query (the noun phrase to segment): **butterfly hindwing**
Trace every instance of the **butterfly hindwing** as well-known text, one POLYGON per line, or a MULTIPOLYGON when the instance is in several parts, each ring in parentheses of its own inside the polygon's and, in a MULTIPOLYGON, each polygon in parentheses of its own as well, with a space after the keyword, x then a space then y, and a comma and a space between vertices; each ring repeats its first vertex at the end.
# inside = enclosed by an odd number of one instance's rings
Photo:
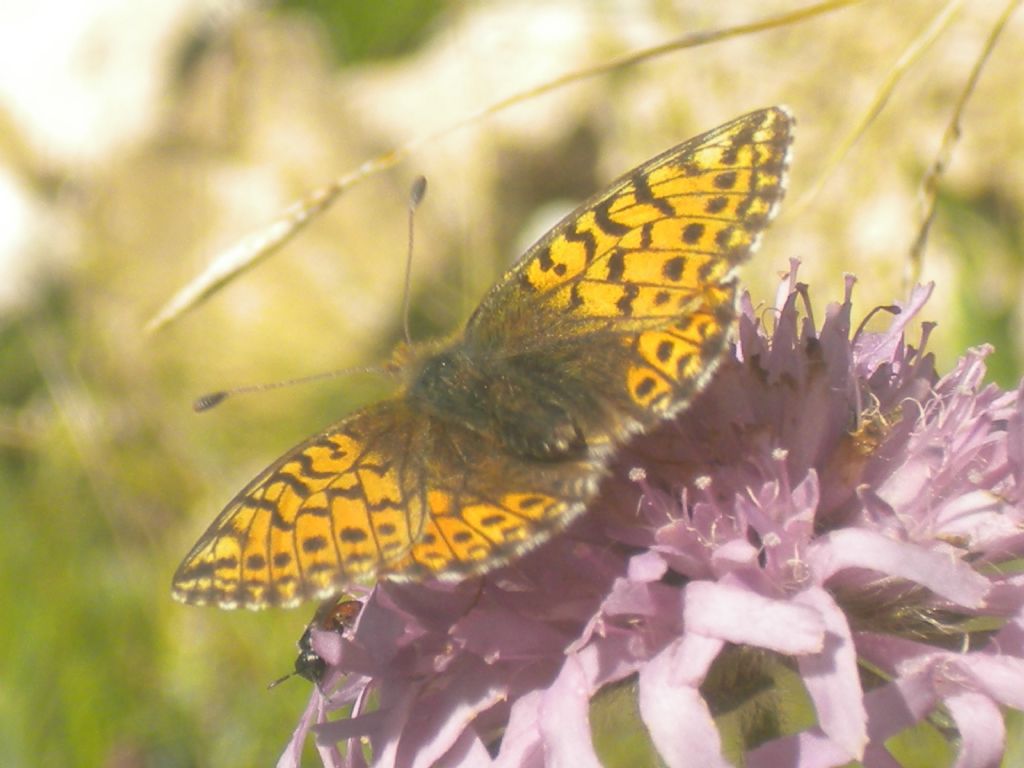
POLYGON ((369 406, 294 448, 259 475, 228 504, 183 562, 174 576, 174 596, 183 602, 234 607, 288 606, 333 595, 353 583, 384 575, 401 580, 427 577, 458 579, 493 568, 541 542, 582 511, 595 490, 600 468, 585 460, 543 469, 495 452, 482 436, 416 411, 400 398, 369 406))

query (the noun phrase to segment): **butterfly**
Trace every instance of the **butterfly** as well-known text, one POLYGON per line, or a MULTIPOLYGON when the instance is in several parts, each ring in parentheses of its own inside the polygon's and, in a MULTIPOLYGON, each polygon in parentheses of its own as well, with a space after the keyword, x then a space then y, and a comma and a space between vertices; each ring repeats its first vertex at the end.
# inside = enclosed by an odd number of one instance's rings
POLYGON ((259 609, 333 597, 353 584, 382 576, 394 580, 458 580, 503 566, 548 539, 585 511, 618 448, 630 438, 679 413, 708 382, 727 349, 736 316, 736 268, 750 256, 784 195, 794 119, 784 107, 771 107, 744 115, 676 146, 622 176, 551 229, 490 289, 461 332, 443 342, 398 346, 390 363, 401 383, 394 396, 349 415, 285 453, 237 494, 196 543, 174 574, 173 596, 184 603, 259 609))

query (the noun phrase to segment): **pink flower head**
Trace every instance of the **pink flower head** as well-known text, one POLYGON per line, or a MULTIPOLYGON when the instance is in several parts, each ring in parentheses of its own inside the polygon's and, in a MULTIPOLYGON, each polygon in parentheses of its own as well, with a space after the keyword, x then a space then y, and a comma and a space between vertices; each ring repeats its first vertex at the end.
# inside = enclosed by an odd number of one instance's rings
POLYGON ((1003 706, 1024 709, 1024 579, 1003 574, 998 566, 1024 553, 1021 516, 1024 433, 1022 394, 982 385, 986 349, 971 349, 945 378, 936 376, 930 355, 908 344, 904 334, 931 291, 918 287, 884 332, 851 331, 851 277, 842 303, 829 306, 820 329, 809 314, 806 288, 795 282, 795 263, 773 312, 757 313, 746 296, 733 353, 689 411, 625 449, 588 514, 570 529, 511 566, 459 585, 378 583, 351 633, 312 630, 312 646, 327 668, 279 765, 295 766, 310 728, 326 766, 599 766, 588 714, 603 686, 634 681, 637 707, 653 746, 668 766, 727 766, 738 749, 749 766, 898 765, 886 750, 885 739, 939 712, 948 720, 958 748, 957 767, 995 765, 1004 751, 1003 706), (781 669, 796 681, 814 714, 811 722, 787 729, 766 709, 781 669), (722 741, 719 718, 760 694, 763 703, 729 744, 722 741))

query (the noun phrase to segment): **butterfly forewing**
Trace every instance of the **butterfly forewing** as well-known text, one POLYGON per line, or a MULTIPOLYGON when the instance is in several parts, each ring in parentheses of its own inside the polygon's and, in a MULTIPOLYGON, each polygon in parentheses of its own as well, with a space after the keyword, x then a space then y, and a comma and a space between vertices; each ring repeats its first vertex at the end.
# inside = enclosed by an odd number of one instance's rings
POLYGON ((485 349, 493 346, 502 357, 529 356, 560 361, 560 377, 567 391, 601 395, 604 407, 588 409, 603 421, 587 425, 592 441, 601 430, 615 439, 678 412, 706 382, 725 349, 735 316, 735 267, 751 255, 783 196, 794 120, 784 108, 773 107, 748 114, 669 150, 627 174, 565 218, 528 251, 487 296, 467 326, 467 339, 485 349))
POLYGON ((673 317, 708 285, 723 281, 755 249, 758 236, 772 218, 784 193, 794 119, 785 108, 774 107, 750 113, 672 148, 621 177, 606 190, 574 210, 539 240, 487 295, 468 325, 468 334, 528 345, 537 340, 533 322, 524 326, 507 322, 507 317, 529 320, 541 303, 575 318, 582 332, 592 327, 587 318, 673 317))

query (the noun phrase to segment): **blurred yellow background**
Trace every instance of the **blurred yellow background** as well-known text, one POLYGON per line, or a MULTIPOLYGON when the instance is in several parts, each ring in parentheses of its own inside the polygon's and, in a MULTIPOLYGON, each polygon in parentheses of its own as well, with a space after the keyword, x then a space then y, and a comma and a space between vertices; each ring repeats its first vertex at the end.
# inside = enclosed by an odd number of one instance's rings
MULTIPOLYGON (((864 2, 785 28, 676 52, 543 95, 421 148, 403 165, 354 188, 286 248, 157 335, 143 333, 144 323, 222 249, 275 217, 288 202, 379 153, 463 118, 506 96, 640 48, 802 7, 792 0, 547 2, 404 0, 380 3, 89 0, 81 3, 19 1, 0 6, 0 596, 0 761, 3 765, 244 766, 275 762, 310 692, 302 680, 265 692, 265 684, 291 668, 296 640, 313 610, 251 614, 184 607, 169 599, 169 579, 178 562, 219 509, 252 475, 287 447, 388 389, 368 375, 240 398, 202 416, 192 415, 190 401, 204 391, 383 361, 400 335, 408 186, 416 174, 427 175, 431 189, 418 215, 413 281, 413 336, 420 339, 457 329, 502 269, 561 215, 619 174, 672 145, 751 109, 785 102, 799 119, 789 198, 745 276, 757 302, 770 300, 778 274, 798 257, 819 312, 841 292, 844 271, 859 276, 855 302, 861 313, 902 298, 906 258, 919 226, 918 190, 972 67, 1003 6, 990 0, 964 1, 898 84, 879 116, 829 176, 821 173, 901 59, 941 13, 935 1, 864 2)), ((942 185, 922 277, 938 284, 925 316, 941 322, 932 343, 944 371, 967 345, 992 342, 992 380, 1015 387, 1024 348, 1019 329, 1024 251, 1024 128, 1018 52, 1024 48, 1024 19, 1013 18, 964 115, 964 133, 942 185)))

